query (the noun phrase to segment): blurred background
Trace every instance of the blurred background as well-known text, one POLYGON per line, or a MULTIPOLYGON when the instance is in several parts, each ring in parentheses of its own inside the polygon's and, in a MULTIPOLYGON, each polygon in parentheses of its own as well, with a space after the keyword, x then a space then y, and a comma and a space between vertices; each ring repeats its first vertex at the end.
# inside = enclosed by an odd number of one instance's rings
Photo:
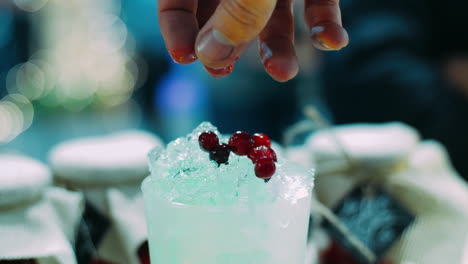
POLYGON ((240 61, 232 75, 222 79, 214 79, 207 74, 199 63, 187 66, 181 66, 174 63, 167 54, 158 27, 155 0, 139 0, 135 1, 109 0, 98 1, 84 0, 61 1, 57 0, 2 0, 0 4, 0 122, 0 147, 22 152, 43 160, 51 146, 66 139, 103 133, 131 128, 140 128, 153 131, 167 141, 186 134, 204 120, 209 120, 227 133, 242 129, 252 132, 262 131, 279 140, 284 130, 299 119, 300 105, 306 103, 304 93, 311 95, 315 93, 315 83, 310 90, 310 84, 315 82, 312 57, 306 35, 302 40, 305 67, 299 78, 284 84, 273 81, 263 70, 254 45, 240 61), (300 89, 305 83, 308 87, 300 89))
MULTIPOLYGON (((312 49, 301 14, 297 20, 297 50, 301 70, 297 78, 286 83, 276 83, 263 71, 255 44, 238 63, 232 75, 221 79, 215 79, 209 76, 198 63, 187 66, 176 65, 167 55, 158 27, 155 0, 66 0, 0 0, 0 150, 18 151, 45 161, 51 146, 66 139, 100 134, 132 128, 139 128, 151 131, 162 137, 166 142, 187 133, 202 121, 209 120, 227 134, 241 129, 250 132, 262 131, 280 142, 285 129, 302 119, 302 107, 313 104, 333 123, 402 121, 418 129, 424 138, 434 138, 446 145, 457 169, 464 177, 468 177, 468 162, 463 161, 468 155, 468 103, 468 34, 462 32, 465 27, 464 10, 468 10, 466 1, 451 1, 443 7, 435 1, 342 1, 344 25, 349 31, 351 44, 340 52, 321 53, 312 49)), ((298 0, 296 8, 301 8, 298 0)))

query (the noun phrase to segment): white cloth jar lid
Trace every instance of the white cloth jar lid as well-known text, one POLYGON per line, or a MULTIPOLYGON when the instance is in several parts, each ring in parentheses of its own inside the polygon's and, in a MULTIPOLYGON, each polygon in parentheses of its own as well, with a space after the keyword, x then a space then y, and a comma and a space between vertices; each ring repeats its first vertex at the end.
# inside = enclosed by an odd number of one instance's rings
POLYGON ((74 193, 54 187, 47 187, 44 191, 41 199, 26 206, 16 206, 0 210, 0 260, 29 259, 34 259, 38 260, 40 264, 76 264, 75 257, 72 247, 66 235, 74 229, 74 222, 78 220, 80 202, 81 197, 74 193))
POLYGON ((94 137, 77 139, 62 143, 55 147, 51 152, 49 158, 55 177, 71 186, 108 186, 129 183, 141 180, 149 174, 147 155, 150 150, 157 146, 163 146, 162 141, 156 136, 146 132, 136 130, 132 130, 99 137, 94 137))
POLYGON ((0 207, 8 207, 13 206, 16 204, 23 203, 37 199, 38 199, 48 185, 50 185, 52 177, 49 169, 44 165, 38 161, 24 156, 12 154, 0 154, 0 207))
POLYGON ((374 166, 390 165, 408 156, 416 147, 420 139, 418 133, 412 128, 401 123, 387 123, 385 124, 357 124, 337 126, 329 130, 322 130, 310 136, 307 141, 306 146, 313 154, 320 167, 320 161, 337 160, 343 160, 346 158, 343 154, 343 150, 355 161, 362 163, 370 164, 374 166))
POLYGON ((420 144, 416 150, 412 153, 409 161, 412 167, 422 171, 432 171, 430 172, 441 171, 454 170, 452 165, 448 154, 446 150, 442 144, 436 141, 430 140, 426 140, 420 144))

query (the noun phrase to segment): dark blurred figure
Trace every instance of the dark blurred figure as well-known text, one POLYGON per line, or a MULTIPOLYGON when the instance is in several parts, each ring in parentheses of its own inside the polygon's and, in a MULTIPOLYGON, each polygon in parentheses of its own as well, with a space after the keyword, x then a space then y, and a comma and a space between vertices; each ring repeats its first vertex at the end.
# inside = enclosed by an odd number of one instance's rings
POLYGON ((323 94, 332 114, 335 123, 402 121, 418 129, 424 138, 436 139, 446 145, 456 169, 468 180, 468 44, 467 21, 468 1, 464 0, 434 1, 410 0, 379 1, 361 0, 342 0, 344 23, 350 35, 350 45, 340 52, 324 54, 323 67, 323 94))

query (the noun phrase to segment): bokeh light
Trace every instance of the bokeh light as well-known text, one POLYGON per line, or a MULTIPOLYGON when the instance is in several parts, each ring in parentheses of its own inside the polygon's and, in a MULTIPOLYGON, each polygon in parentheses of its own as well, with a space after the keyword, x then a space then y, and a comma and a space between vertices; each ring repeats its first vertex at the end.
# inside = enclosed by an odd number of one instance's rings
MULTIPOLYGON (((102 0, 98 1, 88 0, 14 0, 13 2, 19 9, 33 13, 34 28, 41 34, 35 34, 35 44, 30 47, 33 52, 26 61, 19 63, 2 73, 6 81, 5 86, 9 94, 0 101, 0 143, 8 142, 30 127, 33 121, 35 111, 49 111, 80 112, 84 110, 114 112, 113 108, 123 116, 136 114, 131 108, 139 107, 135 101, 130 101, 135 89, 143 83, 147 75, 146 65, 138 56, 136 40, 129 32, 125 23, 120 17, 121 7, 121 0, 102 0)), ((11 22, 6 16, 2 21, 11 22)))
POLYGON ((6 102, 10 102, 13 103, 17 107, 18 107, 22 114, 23 118, 23 122, 21 131, 24 131, 28 129, 31 125, 33 121, 34 117, 34 109, 32 104, 30 100, 24 96, 20 94, 11 94, 2 99, 6 102))
POLYGON ((12 94, 3 98, 0 102, 0 124, 3 124, 0 127, 0 143, 6 143, 12 140, 18 136, 22 132, 27 129, 31 125, 34 115, 34 111, 31 103, 25 96, 18 94, 12 94))
POLYGON ((31 100, 34 100, 41 97, 45 90, 45 86, 46 78, 44 72, 38 66, 33 63, 28 61, 27 63, 21 64, 17 70, 16 75, 16 79, 15 90, 25 96, 31 100))
POLYGON ((128 32, 125 24, 118 17, 114 15, 102 14, 101 16, 97 16, 95 20, 89 21, 88 33, 91 38, 90 45, 93 51, 99 54, 106 53, 114 53, 122 49, 126 41, 128 32))
POLYGON ((139 70, 133 58, 135 47, 134 39, 129 33, 125 24, 117 15, 120 9, 120 2, 111 0, 101 1, 83 1, 72 0, 68 1, 54 1, 41 14, 42 27, 47 34, 40 36, 45 49, 32 56, 26 64, 13 68, 7 78, 11 92, 20 92, 32 100, 38 100, 41 105, 48 107, 62 107, 67 110, 74 111, 79 111, 94 105, 115 106, 125 103, 131 96, 139 79, 139 70), (31 85, 18 85, 19 81, 26 83, 31 85), (19 76, 16 81, 10 75, 15 75, 19 76), (23 73, 27 73, 31 75, 26 79, 23 73))

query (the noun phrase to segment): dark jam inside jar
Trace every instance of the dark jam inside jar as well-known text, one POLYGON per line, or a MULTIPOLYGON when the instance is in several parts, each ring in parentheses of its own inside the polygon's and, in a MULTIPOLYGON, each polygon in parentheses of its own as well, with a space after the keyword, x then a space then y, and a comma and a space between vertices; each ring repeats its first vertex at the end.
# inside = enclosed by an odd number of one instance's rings
POLYGON ((150 264, 150 258, 149 251, 148 242, 144 242, 139 248, 137 253, 141 264, 150 264))
POLYGON ((23 259, 21 260, 0 260, 0 264, 38 264, 38 261, 37 261, 33 259, 23 259))

